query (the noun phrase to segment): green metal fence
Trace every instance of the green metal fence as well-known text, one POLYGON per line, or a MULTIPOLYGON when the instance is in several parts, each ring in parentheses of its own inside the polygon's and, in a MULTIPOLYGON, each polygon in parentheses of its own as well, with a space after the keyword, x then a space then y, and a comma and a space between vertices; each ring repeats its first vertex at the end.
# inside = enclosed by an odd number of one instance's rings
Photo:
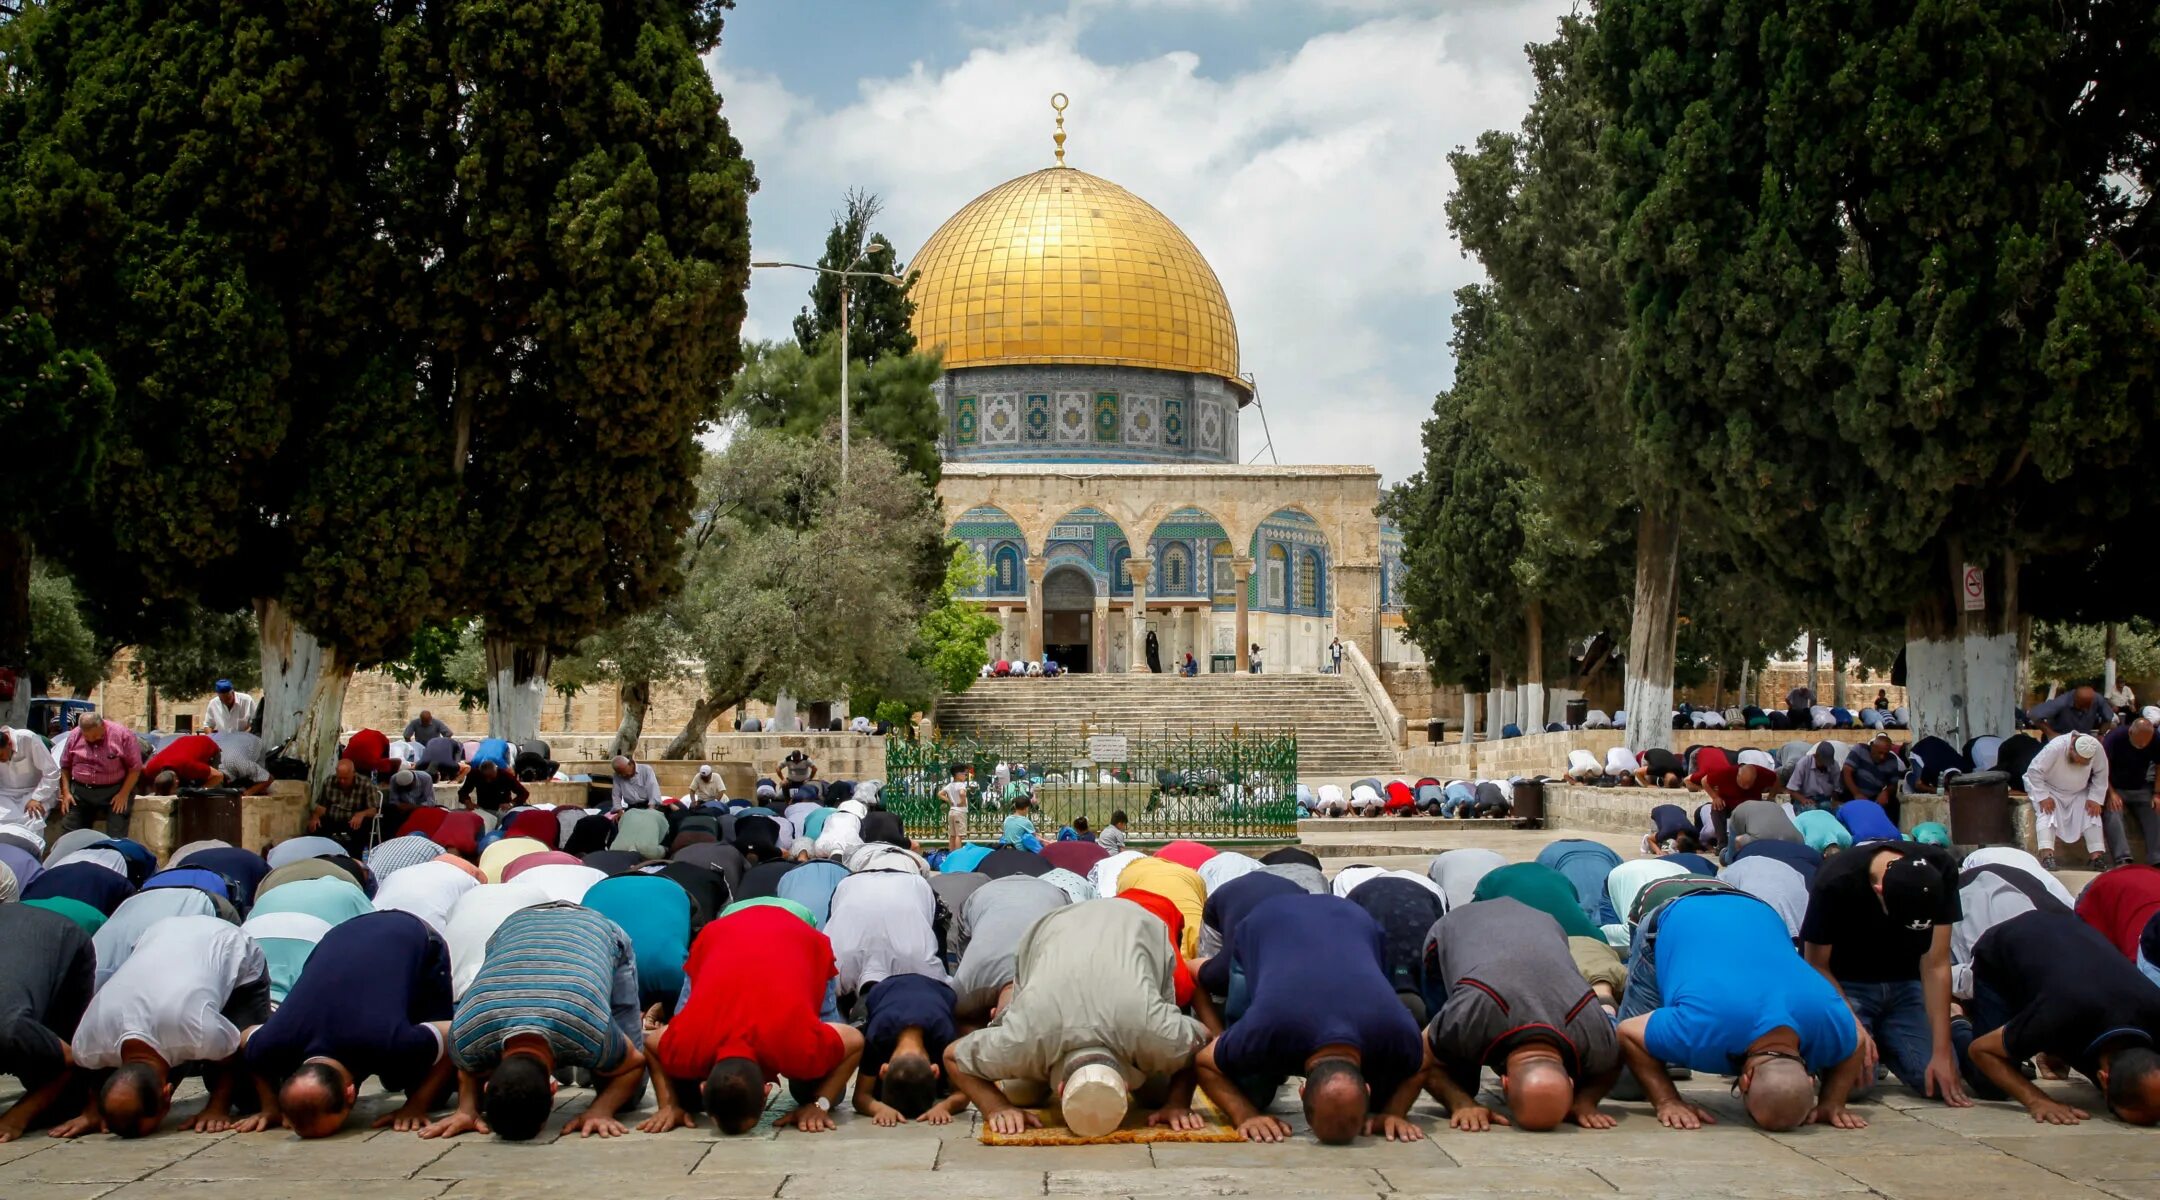
POLYGON ((996 840, 1011 796, 1024 789, 1034 798, 1037 829, 1046 842, 1079 815, 1099 831, 1119 809, 1127 813, 1129 836, 1138 839, 1259 839, 1295 836, 1296 735, 1286 732, 1240 732, 1223 732, 1063 735, 995 740, 938 737, 917 742, 889 736, 883 806, 901 815, 911 835, 941 844, 947 835, 947 805, 941 791, 963 767, 972 783, 967 828, 971 840, 996 840), (998 788, 1000 765, 1009 786, 998 788))

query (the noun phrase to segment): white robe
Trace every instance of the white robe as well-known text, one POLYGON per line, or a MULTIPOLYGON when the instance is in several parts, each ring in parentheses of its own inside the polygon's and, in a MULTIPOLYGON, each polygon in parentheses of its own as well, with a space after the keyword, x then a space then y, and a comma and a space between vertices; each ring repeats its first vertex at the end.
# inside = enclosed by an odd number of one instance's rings
POLYGON ((40 847, 44 846, 45 817, 28 813, 28 804, 39 804, 48 815, 54 807, 59 785, 59 769, 55 758, 42 740, 28 730, 7 729, 14 750, 9 761, 0 765, 0 828, 29 837, 40 847))
POLYGON ((2047 825, 2061 841, 2082 841, 2089 825, 2097 824, 2101 818, 2090 814, 2087 805, 2103 805, 2107 791, 2108 765, 2104 748, 2085 764, 2072 764, 2069 751, 2077 734, 2064 734, 2050 740, 2033 760, 2024 776, 2025 789, 2034 806, 2036 826, 2047 825), (2054 800, 2053 812, 2040 811, 2042 800, 2054 800))

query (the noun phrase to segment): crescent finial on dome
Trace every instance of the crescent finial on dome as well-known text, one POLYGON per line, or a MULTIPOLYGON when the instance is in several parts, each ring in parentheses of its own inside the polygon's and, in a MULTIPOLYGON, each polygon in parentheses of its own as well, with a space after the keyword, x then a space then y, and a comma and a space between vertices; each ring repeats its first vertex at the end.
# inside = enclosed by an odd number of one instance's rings
POLYGON ((1064 146, 1067 136, 1064 130, 1064 114, 1069 102, 1067 96, 1061 92, 1052 94, 1051 106, 1056 113, 1055 154, 1058 166, 1065 166, 1065 151, 1064 146))

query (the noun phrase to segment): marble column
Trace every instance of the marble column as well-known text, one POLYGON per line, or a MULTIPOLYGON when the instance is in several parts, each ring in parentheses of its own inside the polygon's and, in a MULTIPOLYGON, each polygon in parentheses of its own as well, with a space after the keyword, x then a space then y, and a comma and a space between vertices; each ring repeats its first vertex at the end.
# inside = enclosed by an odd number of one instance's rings
POLYGON ((1248 673, 1249 663, 1248 653, 1250 632, 1248 598, 1248 585, 1255 563, 1252 558, 1240 556, 1233 559, 1231 564, 1235 587, 1235 629, 1234 650, 1237 673, 1248 673))
POLYGON ((1028 580, 1027 637, 1028 654, 1031 661, 1040 661, 1044 654, 1044 578, 1048 560, 1043 556, 1032 556, 1027 560, 1028 580))
POLYGON ((1147 587, 1153 564, 1147 560, 1131 559, 1125 565, 1133 584, 1132 629, 1130 640, 1129 669, 1135 673, 1147 671, 1145 644, 1147 629, 1147 587))
POLYGON ((1107 595, 1099 595, 1095 598, 1090 633, 1090 651, 1093 671, 1100 673, 1108 672, 1110 668, 1109 645, 1109 601, 1107 595))

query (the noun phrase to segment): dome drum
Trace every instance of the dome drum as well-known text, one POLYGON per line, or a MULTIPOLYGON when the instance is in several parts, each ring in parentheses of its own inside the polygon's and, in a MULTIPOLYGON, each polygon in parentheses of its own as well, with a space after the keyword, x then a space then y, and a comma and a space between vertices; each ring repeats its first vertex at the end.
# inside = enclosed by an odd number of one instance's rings
POLYGON ((1238 461, 1238 407, 1243 395, 1213 376, 1130 367, 1047 364, 948 369, 935 387, 945 421, 943 455, 949 461, 1007 460, 1087 462, 1231 463, 1238 461))

